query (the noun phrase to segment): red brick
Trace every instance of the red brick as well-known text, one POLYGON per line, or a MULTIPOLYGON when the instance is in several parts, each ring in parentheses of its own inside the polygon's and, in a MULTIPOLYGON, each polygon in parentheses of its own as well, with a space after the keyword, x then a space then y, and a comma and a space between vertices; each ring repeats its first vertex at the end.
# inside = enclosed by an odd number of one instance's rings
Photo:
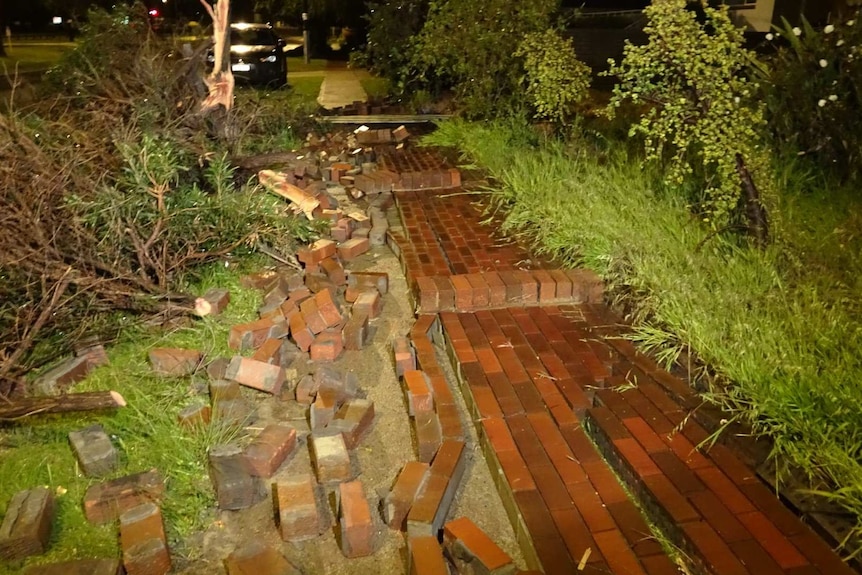
POLYGON ((473 298, 473 289, 468 279, 463 275, 455 275, 450 277, 455 293, 455 309, 459 311, 470 311, 474 309, 473 298))
POLYGON ((248 387, 275 395, 280 393, 286 377, 284 368, 241 356, 234 356, 226 370, 226 377, 248 387))
POLYGON ((319 265, 326 274, 330 281, 337 286, 347 285, 347 276, 343 267, 340 262, 334 258, 328 258, 321 261, 319 265))
POLYGON ((355 449, 371 428, 375 417, 374 402, 368 399, 354 398, 344 403, 336 413, 328 428, 340 431, 348 449, 355 449))
POLYGON ((139 544, 154 538, 166 543, 164 524, 160 508, 152 502, 145 502, 124 512, 119 519, 121 549, 125 551, 139 544))
POLYGON ((531 272, 538 285, 538 302, 543 304, 552 302, 556 300, 556 283, 550 273, 545 270, 534 270, 531 272))
POLYGON ((494 272, 490 272, 483 274, 483 279, 488 286, 489 292, 489 305, 492 307, 499 307, 504 306, 507 300, 506 284, 503 281, 498 273, 494 272))
POLYGON ((398 337, 393 340, 393 350, 395 362, 396 375, 399 377, 403 376, 407 371, 416 370, 416 359, 415 352, 411 345, 409 340, 405 337, 398 337))
POLYGON ((196 404, 188 406, 180 411, 177 417, 179 425, 186 428, 199 429, 204 427, 210 422, 211 416, 211 406, 202 404, 196 404))
POLYGON ((289 322, 291 336, 299 348, 303 351, 308 351, 314 339, 314 334, 308 327, 302 314, 298 313, 292 316, 289 322))
POLYGON ((368 314, 360 311, 352 313, 345 325, 342 334, 345 349, 353 351, 363 350, 370 336, 369 327, 369 318, 368 314))
POLYGON ((615 523, 592 483, 587 481, 566 485, 575 505, 591 532, 596 533, 616 528, 615 523))
POLYGON ((247 323, 234 325, 230 330, 228 344, 232 349, 241 350, 255 349, 259 347, 268 339, 273 338, 280 338, 287 335, 287 328, 282 324, 274 322, 270 317, 247 323))
POLYGON ((857 572, 842 561, 838 554, 829 547, 825 541, 807 527, 804 532, 790 538, 790 542, 806 556, 810 561, 811 565, 819 569, 820 573, 832 575, 850 575, 857 572))
POLYGON ((645 575, 645 572, 637 559, 631 550, 628 543, 618 530, 611 530, 592 534, 599 549, 602 553, 613 573, 624 573, 632 575, 645 575))
POLYGON ((279 551, 258 541, 252 541, 236 549, 226 558, 224 562, 227 575, 276 575, 297 573, 298 571, 279 551))
POLYGON ((327 436, 312 436, 310 440, 312 447, 312 457, 319 482, 323 484, 328 483, 338 483, 351 480, 353 475, 349 455, 344 438, 341 434, 327 436))
POLYGON ((513 565, 512 558, 507 554, 483 531, 467 517, 462 517, 444 524, 444 534, 445 542, 450 551, 450 555, 457 559, 462 559, 466 562, 474 565, 474 569, 478 569, 482 572, 493 573, 497 570, 513 565), (473 564, 474 560, 478 565, 473 564))
MULTIPOLYGON (((20 560, 32 555, 42 554, 47 551, 52 530, 55 511, 55 504, 52 492, 45 487, 37 487, 32 489, 17 492, 8 503, 0 529, 0 558, 3 562, 20 560)), ((85 498, 85 512, 87 502, 85 498)), ((92 522, 88 513, 88 518, 92 522)))
POLYGON ((318 501, 316 484, 310 474, 286 479, 275 484, 275 495, 277 506, 280 532, 282 540, 293 542, 316 538, 326 527, 328 523, 324 518, 318 501))
POLYGON ((392 489, 384 499, 383 514, 386 524, 391 528, 401 530, 406 528, 405 522, 410 508, 417 494, 426 481, 430 467, 427 463, 415 461, 409 461, 402 469, 398 476, 392 489))
POLYGON ((411 416, 422 411, 432 411, 434 408, 434 402, 430 387, 430 380, 424 372, 416 370, 408 370, 403 373, 408 403, 408 411, 411 416))
POLYGON ((364 291, 359 294, 353 304, 353 313, 363 313, 368 315, 369 319, 375 319, 380 315, 382 307, 382 300, 379 293, 375 290, 371 290, 367 291, 364 291))
POLYGON ((488 307, 490 304, 490 291, 488 285, 484 279, 483 274, 477 273, 463 276, 468 282, 472 291, 472 304, 475 309, 480 309, 488 307))
POLYGON ((418 459, 423 462, 430 462, 433 458, 440 446, 442 441, 442 428, 437 413, 432 411, 418 412, 414 417, 414 422, 417 445, 417 451, 418 459))
POLYGON ((705 491, 705 486, 695 473, 684 464, 676 455, 671 452, 662 452, 651 455, 653 459, 661 470, 681 493, 686 494, 705 491))
POLYGON ((310 357, 312 361, 321 362, 331 362, 336 360, 342 354, 344 347, 343 336, 341 330, 327 330, 318 335, 312 343, 310 347, 310 357))
POLYGON ((628 543, 632 551, 636 556, 641 557, 663 553, 662 547, 649 528, 640 511, 633 502, 626 499, 607 505, 608 510, 628 543))
POLYGON ((660 474, 644 478, 643 481, 647 489, 652 496, 670 517, 677 523, 682 523, 691 521, 695 521, 701 518, 700 514, 694 509, 688 501, 676 488, 665 475, 660 474))
POLYGON ((576 508, 551 510, 551 514, 558 529, 574 562, 579 563, 586 557, 585 563, 592 563, 603 560, 602 556, 594 542, 591 534, 576 508))
POLYGON ((374 551, 374 539, 375 529, 372 519, 370 507, 365 495, 361 481, 342 482, 339 486, 341 545, 342 553, 349 558, 361 557, 371 555, 374 551))
POLYGON ((640 444, 648 453, 652 454, 669 451, 668 447, 650 426, 646 421, 639 417, 622 419, 622 421, 632 435, 637 439, 640 444))
POLYGON ((514 274, 515 280, 520 283, 521 298, 521 302, 526 305, 538 303, 539 300, 538 295, 538 284, 532 273, 528 271, 516 271, 514 274))
POLYGON ((123 562, 126 575, 163 575, 171 571, 171 560, 166 544, 163 540, 152 538, 123 550, 123 562))
POLYGON ((149 351, 149 360, 154 372, 160 375, 173 377, 189 375, 195 372, 200 365, 204 354, 197 350, 170 348, 155 348, 149 351))
POLYGON ((151 470, 92 485, 87 490, 84 497, 84 512, 88 522, 99 525, 116 520, 122 512, 149 501, 158 503, 164 492, 164 482, 156 470, 151 470))
POLYGON ((735 514, 747 513, 756 510, 751 502, 718 468, 712 467, 707 467, 695 470, 696 474, 706 485, 710 490, 714 492, 723 503, 735 514))
POLYGON ((314 297, 319 312, 325 322, 326 327, 332 327, 342 322, 343 318, 340 306, 334 298, 331 290, 324 290, 317 293, 314 297))
POLYGON ((711 572, 729 575, 749 575, 749 571, 740 563, 731 550, 715 531, 705 521, 694 521, 681 525, 682 530, 705 560, 711 572))
POLYGON ((769 520, 765 515, 758 511, 754 511, 737 515, 737 517, 758 542, 783 569, 806 566, 809 562, 800 552, 769 520))
POLYGON ((465 462, 465 444, 461 441, 444 441, 432 463, 428 480, 419 493, 408 515, 408 535, 413 536, 436 535, 442 527, 443 522, 450 508, 464 472, 465 462))
POLYGON ((277 424, 269 424, 246 448, 244 454, 252 474, 261 477, 272 477, 278 469, 296 450, 296 430, 290 426, 277 424))
POLYGON ((370 249, 370 241, 366 238, 352 238, 338 246, 338 255, 341 260, 346 261, 352 260, 366 252, 370 249))
POLYGON ((299 261, 309 266, 314 267, 326 258, 330 258, 336 254, 336 245, 333 241, 325 239, 320 239, 305 248, 301 248, 296 255, 299 261))
POLYGON ((321 313, 315 298, 310 298, 303 301, 300 306, 301 314, 308 329, 315 335, 320 333, 328 327, 327 321, 321 313))
POLYGON ((420 536, 408 538, 409 562, 409 571, 410 575, 449 575, 449 569, 436 536, 420 536))

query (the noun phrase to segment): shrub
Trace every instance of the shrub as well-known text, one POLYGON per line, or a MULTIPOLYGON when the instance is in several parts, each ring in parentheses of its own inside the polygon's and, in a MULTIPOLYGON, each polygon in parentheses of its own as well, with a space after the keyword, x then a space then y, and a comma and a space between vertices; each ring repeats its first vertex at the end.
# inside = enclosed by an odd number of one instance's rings
POLYGON ((521 84, 523 72, 513 52, 527 34, 540 32, 551 27, 551 18, 557 6, 556 0, 541 0, 534 2, 502 0, 488 0, 478 4, 470 0, 448 0, 432 4, 424 27, 411 46, 411 79, 422 86, 441 87, 453 87, 458 101, 467 116, 484 117, 520 109, 523 103, 521 84))
POLYGON ((801 27, 793 27, 785 20, 783 26, 775 32, 783 41, 777 48, 766 69, 766 100, 769 126, 777 141, 791 146, 794 152, 811 157, 824 168, 842 177, 856 176, 862 152, 862 23, 858 23, 862 12, 857 12, 852 18, 817 31, 804 20, 801 27))
POLYGON ((377 0, 369 3, 366 18, 368 27, 367 42, 362 59, 356 58, 356 62, 368 67, 377 74, 390 80, 399 91, 403 91, 410 67, 410 46, 413 36, 419 33, 424 23, 428 10, 428 0, 377 0))
POLYGON ((571 39, 564 39, 554 30, 549 29, 542 32, 528 33, 521 42, 515 55, 522 58, 525 74, 523 79, 530 104, 534 110, 534 117, 549 120, 559 126, 565 123, 573 116, 575 106, 587 96, 590 82, 590 68, 577 59, 571 39))
POLYGON ((726 7, 714 8, 702 5, 704 20, 700 23, 694 11, 686 8, 687 0, 657 0, 646 9, 648 43, 642 46, 626 45, 622 62, 612 62, 608 74, 619 78, 608 108, 610 115, 626 100, 645 106, 640 121, 631 127, 630 135, 643 137, 648 161, 668 161, 667 182, 679 189, 696 177, 701 178, 702 196, 698 201, 703 220, 718 230, 730 224, 741 203, 745 206, 750 227, 762 242, 766 237, 765 215, 750 174, 764 178, 767 160, 758 135, 764 124, 762 107, 753 101, 757 86, 745 76, 748 63, 754 56, 742 48, 743 32, 731 23, 726 7), (745 198, 741 192, 744 183, 746 191, 745 198))

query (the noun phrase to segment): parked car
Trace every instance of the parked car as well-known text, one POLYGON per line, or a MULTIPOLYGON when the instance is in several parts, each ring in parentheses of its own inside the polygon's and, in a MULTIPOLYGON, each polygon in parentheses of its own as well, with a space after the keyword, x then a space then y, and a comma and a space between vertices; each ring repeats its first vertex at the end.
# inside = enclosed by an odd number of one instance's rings
MULTIPOLYGON (((273 86, 281 86, 287 83, 287 63, 284 51, 285 41, 277 35, 271 26, 266 24, 233 23, 230 28, 230 43, 231 69, 235 78, 238 83, 261 84, 273 86)), ((211 66, 214 60, 211 54, 208 59, 211 66)))

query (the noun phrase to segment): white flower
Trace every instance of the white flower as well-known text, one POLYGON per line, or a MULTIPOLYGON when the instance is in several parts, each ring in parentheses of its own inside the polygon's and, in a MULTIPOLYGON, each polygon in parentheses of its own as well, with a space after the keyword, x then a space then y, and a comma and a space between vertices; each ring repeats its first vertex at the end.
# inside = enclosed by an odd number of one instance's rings
POLYGON ((823 31, 826 34, 831 34, 834 30, 834 26, 830 24, 825 27, 823 31))
POLYGON ((855 24, 855 20, 850 20, 846 22, 847 27, 848 26, 853 26, 855 24))
POLYGON ((844 45, 845 41, 842 39, 841 39, 836 42, 836 46, 838 46, 839 47, 844 45))
POLYGON ((819 62, 820 67, 824 68, 828 66, 828 62, 824 59, 820 59, 819 62))
POLYGON ((837 100, 838 98, 836 94, 832 94, 828 96, 828 100, 832 102, 838 101, 837 100))
POLYGON ((772 41, 774 39, 774 35, 771 33, 767 33, 765 37, 768 41, 772 41))
POLYGON ((737 104, 741 103, 740 102, 740 98, 737 96, 735 97, 734 98, 734 102, 737 104))
POLYGON ((826 105, 827 101, 824 99, 820 99, 818 102, 818 106, 820 107, 824 107, 826 105))
POLYGON ((802 34, 802 30, 798 27, 794 27, 793 29, 792 27, 792 33, 796 36, 798 37, 799 36, 802 34))

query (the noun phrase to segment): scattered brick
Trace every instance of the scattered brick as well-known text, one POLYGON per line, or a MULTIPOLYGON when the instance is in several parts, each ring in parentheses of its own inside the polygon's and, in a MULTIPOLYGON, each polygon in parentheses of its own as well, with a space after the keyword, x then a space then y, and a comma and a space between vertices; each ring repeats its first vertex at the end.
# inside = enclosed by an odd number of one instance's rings
POLYGON ((352 351, 363 350, 370 337, 369 322, 369 318, 368 314, 362 311, 354 311, 346 323, 342 332, 342 336, 345 349, 352 351))
POLYGON ((313 402, 317 392, 317 384, 311 374, 302 376, 297 384, 295 390, 295 397, 297 402, 301 404, 309 405, 313 402))
POLYGON ((290 318, 289 322, 290 334, 296 344, 301 351, 305 352, 309 351, 311 345, 314 340, 314 334, 308 326, 304 317, 301 313, 296 313, 290 318))
POLYGON ((136 506, 146 502, 159 502, 164 492, 164 483, 158 472, 154 469, 148 471, 134 474, 90 486, 87 490, 84 497, 84 512, 87 519, 90 523, 99 525, 117 520, 120 514, 136 506))
POLYGON ((315 399, 311 405, 309 411, 309 422, 312 432, 321 431, 333 420, 340 403, 337 391, 329 389, 324 390, 319 390, 315 399))
POLYGON ((297 259, 308 267, 316 267, 322 261, 335 255, 336 253, 336 243, 330 240, 325 239, 321 239, 308 246, 297 251, 297 259))
POLYGON ((351 462, 344 438, 340 433, 333 435, 323 436, 311 435, 313 461, 317 472, 318 481, 322 484, 349 481, 352 477, 351 462))
POLYGON ((296 476, 276 483, 275 487, 278 515, 278 526, 283 541, 295 542, 315 538, 328 527, 328 521, 324 517, 318 501, 316 483, 311 475, 296 476))
POLYGON ((465 465, 464 448, 464 442, 458 441, 444 441, 433 460, 426 483, 420 491, 408 515, 407 524, 408 536, 436 536, 442 527, 445 518, 462 477, 465 465))
POLYGON ((296 430, 292 427, 281 424, 269 424, 263 430, 246 448, 244 453, 251 475, 267 478, 272 477, 281 465, 296 452, 297 443, 296 436, 296 430))
POLYGON ((341 550, 345 557, 351 558, 367 556, 373 554, 374 550, 375 529, 372 519, 370 507, 365 495, 361 481, 350 481, 339 484, 341 550))
POLYGON ((302 575, 302 572, 286 559, 278 550, 257 541, 253 541, 233 551, 223 562, 228 575, 302 575))
POLYGON ((314 297, 319 312, 324 320, 327 327, 335 326, 343 321, 342 311, 340 306, 337 301, 333 296, 334 291, 326 290, 316 294, 314 297))
POLYGON ((220 380, 225 378, 225 372, 230 360, 224 357, 219 357, 212 360, 206 367, 207 376, 212 380, 220 380))
POLYGON ((470 564, 473 572, 498 575, 505 572, 510 573, 514 571, 514 566, 511 557, 507 554, 486 534, 467 517, 463 517, 444 524, 444 541, 452 556, 458 562, 470 564))
POLYGON ((443 555, 443 551, 436 537, 426 536, 412 537, 408 539, 409 559, 409 571, 410 575, 448 575, 450 572, 446 560, 443 555))
MULTIPOLYGON (((130 509, 121 514, 119 518, 120 530, 120 544, 125 558, 129 550, 151 539, 157 539, 166 544, 164 524, 160 508, 152 502, 145 502, 130 509)), ((170 567, 170 561, 169 557, 153 557, 157 564, 164 564, 166 558, 166 564, 170 567)), ((144 565, 135 564, 135 568, 140 572, 147 572, 144 565)))
POLYGON ((9 561, 22 559, 29 556, 43 553, 47 550, 51 533, 54 516, 54 499, 52 494, 46 487, 38 487, 18 492, 9 501, 3 521, 0 525, 0 558, 9 561))
POLYGON ((85 475, 92 477, 106 476, 116 470, 119 465, 119 455, 116 449, 100 424, 95 424, 81 430, 70 432, 69 439, 79 464, 85 475))
POLYGON ((344 348, 343 336, 341 330, 326 330, 317 336, 310 346, 310 359, 317 362, 331 362, 336 360, 341 354, 344 348))
POLYGON ((166 544, 163 540, 152 538, 123 550, 123 564, 127 575, 164 575, 171 571, 171 560, 166 544))
POLYGON ((210 382, 209 389, 211 400, 213 404, 223 401, 233 400, 241 397, 241 393, 239 385, 236 381, 224 379, 219 379, 210 382))
POLYGON ((427 375, 423 371, 415 370, 408 370, 403 373, 407 397, 409 415, 413 416, 420 412, 434 410, 434 402, 432 393, 430 387, 430 381, 427 375))
POLYGON ((347 401, 339 408, 329 425, 329 429, 340 432, 348 449, 355 449, 371 428, 375 417, 374 404, 371 400, 360 398, 355 398, 347 401))
POLYGON ((196 299, 195 304, 195 313, 200 316, 215 315, 221 314, 227 307, 230 301, 230 292, 226 289, 213 288, 209 290, 202 296, 196 299))
MULTIPOLYGON (((334 285, 339 286, 347 285, 347 276, 343 267, 337 259, 333 258, 329 258, 322 261, 320 264, 321 269, 325 272, 328 278, 334 285)), ((346 241, 346 236, 345 239, 340 241, 346 241)), ((346 222, 350 220, 342 220, 346 222)))
POLYGON ((199 403, 190 405, 182 409, 177 415, 178 422, 181 427, 194 429, 206 426, 211 421, 211 406, 199 403))
POLYGON ((424 484, 427 477, 430 466, 426 463, 415 461, 410 461, 402 468, 390 492, 386 495, 383 505, 383 519, 390 528, 401 530, 406 528, 405 522, 409 511, 417 494, 424 484))
POLYGON ((350 272, 347 277, 347 286, 358 289, 361 291, 374 288, 382 295, 388 294, 389 280, 388 274, 384 272, 371 272, 365 271, 363 272, 350 272))
POLYGON ((338 255, 341 260, 345 261, 349 261, 368 251, 370 248, 370 241, 366 238, 362 238, 354 237, 338 246, 338 255))
POLYGON ((395 361, 396 376, 401 377, 408 371, 416 370, 416 360, 415 351, 406 337, 398 337, 393 340, 393 350, 395 361))
POLYGON ((242 448, 235 444, 215 445, 209 451, 208 457, 209 463, 209 474, 215 490, 217 503, 220 509, 229 510, 245 509, 252 506, 264 497, 264 491, 262 482, 252 474, 242 448))
POLYGON ((282 366, 280 352, 282 344, 285 340, 277 339, 271 338, 273 339, 268 339, 252 354, 251 359, 260 362, 282 366))
POLYGON ((23 572, 23 575, 117 575, 120 571, 120 561, 115 558, 110 559, 81 559, 43 565, 36 565, 27 567, 23 572))
POLYGON ((437 414, 433 411, 423 411, 416 414, 414 418, 414 423, 417 445, 417 454, 420 462, 430 463, 440 447, 442 440, 442 429, 437 414))
POLYGON ((188 375, 194 373, 200 364, 202 357, 202 353, 196 350, 172 348, 155 348, 149 351, 149 361, 154 372, 160 375, 167 376, 176 377, 188 375))
POLYGON ((361 292, 353 303, 353 309, 354 313, 363 313, 368 315, 369 319, 374 319, 380 316, 382 308, 382 300, 379 293, 375 290, 371 291, 370 290, 361 292))
POLYGON ((267 339, 276 338, 282 338, 288 335, 288 330, 282 321, 282 323, 275 322, 270 318, 264 318, 252 322, 236 325, 232 327, 229 333, 228 344, 231 349, 242 351, 259 348, 267 339))
POLYGON ((244 276, 240 279, 240 286, 250 289, 257 289, 266 291, 272 288, 278 279, 278 275, 276 271, 269 270, 244 276))
MULTIPOLYGON (((306 286, 312 294, 317 294, 323 291, 335 291, 336 287, 326 274, 321 272, 307 272, 305 280, 306 282, 306 286)), ((333 261, 329 257, 326 261, 333 261)))
POLYGON ((285 369, 279 366, 236 355, 231 361, 226 371, 226 377, 235 381, 245 386, 275 395, 280 393, 286 377, 285 369))

